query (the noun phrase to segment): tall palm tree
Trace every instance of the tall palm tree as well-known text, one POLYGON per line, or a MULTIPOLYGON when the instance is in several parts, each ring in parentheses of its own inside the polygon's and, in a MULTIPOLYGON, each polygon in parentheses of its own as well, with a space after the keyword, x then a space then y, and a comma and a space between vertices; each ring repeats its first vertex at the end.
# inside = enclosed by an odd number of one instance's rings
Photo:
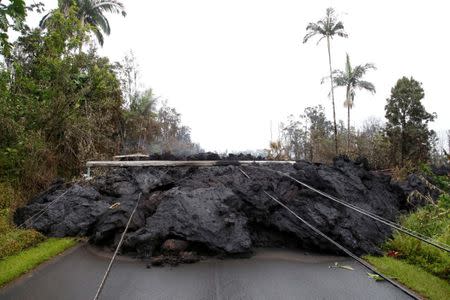
POLYGON ((342 22, 337 20, 334 9, 330 7, 331 8, 327 8, 325 17, 315 23, 309 23, 306 28, 307 34, 304 36, 303 43, 305 43, 311 38, 317 35, 321 36, 317 43, 318 44, 322 39, 326 38, 327 44, 329 65, 330 79, 331 96, 332 100, 333 116, 334 130, 335 146, 335 150, 336 156, 338 153, 338 148, 337 129, 335 107, 334 93, 333 78, 332 66, 331 53, 330 49, 331 47, 330 43, 334 36, 337 36, 347 38, 348 36, 344 30, 344 26, 342 22))
POLYGON ((334 85, 340 87, 346 87, 346 97, 344 105, 347 109, 348 114, 347 131, 347 153, 349 153, 350 147, 350 112, 353 107, 354 103, 355 93, 356 89, 365 90, 369 91, 373 94, 376 92, 375 87, 372 83, 361 79, 369 69, 375 70, 376 68, 373 64, 369 63, 362 65, 358 65, 352 68, 350 61, 349 55, 346 53, 346 62, 344 71, 338 70, 333 71, 334 79, 334 85))
MULTIPOLYGON (((124 9, 124 5, 119 1, 115 0, 59 0, 58 5, 60 10, 63 14, 67 14, 71 5, 77 5, 78 8, 77 15, 82 24, 91 25, 92 31, 96 37, 100 45, 103 46, 104 40, 103 34, 110 35, 111 29, 108 20, 104 14, 107 13, 119 13, 126 17, 126 13, 124 9)), ((45 28, 49 20, 55 11, 56 10, 52 10, 42 18, 39 24, 41 28, 45 28)))

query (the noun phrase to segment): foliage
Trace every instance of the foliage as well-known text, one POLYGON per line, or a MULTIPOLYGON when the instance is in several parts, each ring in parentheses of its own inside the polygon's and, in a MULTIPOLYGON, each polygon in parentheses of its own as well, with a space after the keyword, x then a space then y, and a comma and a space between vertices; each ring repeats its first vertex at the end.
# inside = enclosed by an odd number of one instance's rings
POLYGON ((390 146, 388 139, 386 138, 384 125, 378 119, 370 119, 365 121, 361 130, 355 133, 350 129, 351 138, 354 142, 350 146, 350 155, 354 155, 356 157, 366 157, 371 168, 379 170, 389 168, 390 156, 389 152, 390 146))
POLYGON ((409 264, 405 261, 389 257, 380 257, 368 256, 364 258, 381 272, 395 279, 411 289, 431 300, 437 299, 435 300, 447 299, 450 292, 450 283, 427 272, 418 266, 416 265, 409 264))
POLYGON ((308 24, 306 28, 307 32, 303 39, 303 43, 305 43, 311 38, 318 35, 320 36, 318 43, 323 39, 328 37, 332 38, 336 36, 347 38, 348 36, 344 30, 344 26, 342 22, 337 20, 334 9, 330 7, 326 9, 326 15, 323 19, 319 20, 315 23, 312 22, 308 24))
POLYGON ((10 209, 0 209, 0 259, 17 253, 21 251, 37 244, 45 239, 43 235, 38 232, 34 230, 18 229, 14 226, 10 225, 10 209))
POLYGON ((0 53, 5 56, 9 56, 11 49, 11 45, 8 40, 8 31, 10 28, 16 30, 20 30, 23 28, 24 22, 26 15, 26 9, 25 0, 11 0, 8 4, 4 4, 0 2, 0 53))
POLYGON ((181 115, 173 108, 168 106, 166 101, 159 102, 151 89, 140 90, 139 66, 132 51, 130 54, 126 55, 121 62, 115 64, 115 69, 117 77, 120 81, 124 99, 124 118, 122 126, 122 144, 121 151, 125 153, 135 152, 166 153, 168 152, 181 155, 195 153, 201 150, 198 145, 192 143, 190 135, 190 128, 181 124, 181 115))
POLYGON ((12 207, 16 204, 22 203, 23 202, 21 198, 21 196, 11 183, 7 182, 0 182, 0 210, 6 209, 12 207))
POLYGON ((339 87, 346 87, 346 98, 344 104, 347 108, 348 107, 352 108, 354 104, 354 98, 356 93, 356 89, 366 90, 372 93, 375 93, 375 87, 372 83, 362 80, 362 78, 368 70, 373 69, 375 70, 376 68, 373 64, 369 63, 363 65, 359 65, 352 67, 348 53, 346 56, 346 63, 344 71, 340 70, 334 70, 333 74, 334 76, 334 84, 339 87))
POLYGON ((330 139, 332 136, 332 124, 326 119, 323 106, 318 106, 305 108, 304 113, 300 115, 298 120, 294 120, 294 116, 290 116, 287 124, 282 124, 282 134, 281 139, 288 155, 294 159, 307 159, 311 161, 328 161, 333 157, 332 142, 330 139))
POLYGON ((76 53, 79 47, 87 37, 82 33, 86 31, 76 17, 76 9, 70 9, 68 17, 56 11, 48 21, 47 31, 36 29, 28 32, 19 38, 15 45, 10 68, 1 70, 1 83, 6 89, 1 95, 0 125, 8 130, 0 132, 0 176, 5 180, 13 181, 32 193, 43 188, 58 175, 72 176, 77 175, 87 158, 99 158, 114 154, 121 142, 117 138, 120 133, 118 128, 122 117, 122 99, 120 85, 108 60, 100 57, 92 50, 88 53, 76 53))
POLYGON ((286 150, 282 145, 280 141, 271 141, 269 145, 269 149, 266 150, 267 156, 266 156, 268 160, 287 160, 289 157, 286 152, 286 150))
MULTIPOLYGON (((450 255, 432 246, 421 242, 411 237, 399 233, 395 233, 393 239, 387 242, 386 248, 390 250, 394 250, 399 252, 399 258, 405 259, 409 263, 420 266, 427 271, 446 280, 450 280, 450 255)), ((450 244, 450 198, 448 194, 442 194, 439 199, 437 205, 431 204, 421 208, 409 215, 401 218, 400 223, 407 228, 421 233, 445 244, 450 244)))
MULTIPOLYGON (((304 159, 316 162, 331 162, 334 157, 333 142, 332 123, 326 119, 323 107, 319 105, 314 107, 307 107, 302 115, 297 119, 292 115, 288 117, 287 123, 280 124, 282 129, 280 139, 282 145, 290 159, 304 159)), ((386 169, 389 165, 389 143, 384 134, 384 126, 376 119, 367 120, 362 129, 357 131, 350 129, 351 140, 350 157, 354 159, 360 157, 364 157, 368 160, 370 167, 377 169, 386 169)), ((343 144, 347 138, 348 133, 343 123, 339 121, 339 126, 338 143, 343 144)))
POLYGON ((430 165, 426 164, 422 164, 420 167, 420 171, 428 178, 429 178, 431 182, 446 193, 441 196, 445 198, 449 197, 450 191, 450 180, 449 176, 441 175, 443 176, 435 175, 432 171, 430 165))
POLYGON ((338 87, 346 87, 346 98, 344 104, 345 107, 347 107, 348 114, 347 121, 347 152, 349 155, 350 147, 350 139, 351 135, 350 124, 350 112, 354 105, 354 100, 356 92, 356 89, 365 90, 375 94, 375 86, 370 82, 361 79, 369 69, 376 69, 374 65, 370 63, 362 65, 358 65, 354 67, 351 66, 349 55, 347 53, 346 58, 346 63, 344 71, 340 70, 334 70, 333 75, 334 85, 338 87))
POLYGON ((310 39, 315 36, 321 36, 317 43, 318 44, 322 39, 326 38, 327 44, 328 54, 330 83, 332 104, 333 114, 333 119, 335 155, 339 154, 338 153, 338 138, 336 118, 335 107, 334 91, 332 65, 331 58, 330 43, 330 39, 336 36, 347 38, 348 36, 344 30, 344 26, 342 22, 337 20, 334 9, 330 7, 331 8, 327 8, 325 17, 315 23, 309 23, 306 28, 307 32, 303 39, 303 43, 305 43, 310 39))
POLYGON ((0 260, 0 278, 0 286, 5 284, 25 273, 33 269, 43 262, 61 253, 67 249, 77 244, 76 240, 72 238, 66 238, 60 239, 54 238, 50 238, 36 246, 12 256, 7 257, 4 259, 0 260))
MULTIPOLYGON (((105 159, 122 152, 141 151, 196 151, 199 147, 190 141, 190 128, 181 125, 180 113, 164 104, 158 108, 157 100, 151 89, 142 91, 137 88, 137 65, 132 58, 122 64, 111 64, 107 58, 98 56, 94 47, 85 52, 80 51, 83 44, 90 39, 89 28, 80 17, 80 9, 75 5, 68 5, 52 11, 45 19, 46 29, 25 30, 15 43, 7 66, 0 66, 0 127, 0 176, 1 188, 8 191, 1 200, 2 207, 18 206, 19 199, 12 202, 10 195, 12 188, 26 193, 27 198, 47 187, 58 175, 68 178, 80 175, 87 159, 105 159)), ((103 0, 97 3, 107 5, 103 0)))
POLYGON ((436 116, 427 112, 421 102, 424 97, 424 91, 420 83, 412 78, 403 77, 397 81, 396 85, 391 91, 391 96, 387 99, 386 112, 386 117, 388 121, 386 129, 391 145, 392 156, 395 164, 402 164, 407 160, 418 162, 426 162, 429 158, 432 141, 434 137, 434 132, 428 129, 428 123, 434 120, 436 116))
POLYGON ((115 0, 59 0, 58 2, 59 8, 51 11, 43 17, 40 23, 41 28, 47 28, 49 24, 49 20, 51 20, 54 14, 62 12, 66 17, 68 15, 70 10, 75 7, 77 8, 76 16, 80 23, 95 35, 100 45, 103 46, 104 40, 103 34, 110 35, 111 29, 108 20, 104 14, 107 13, 119 13, 126 17, 126 14, 123 4, 119 1, 115 0))

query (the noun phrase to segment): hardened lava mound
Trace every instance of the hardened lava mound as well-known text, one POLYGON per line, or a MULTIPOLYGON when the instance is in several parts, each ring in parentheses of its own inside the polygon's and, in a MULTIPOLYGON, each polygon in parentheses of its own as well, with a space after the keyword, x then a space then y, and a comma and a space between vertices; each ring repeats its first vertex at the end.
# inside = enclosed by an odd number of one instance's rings
POLYGON ((294 164, 272 164, 241 166, 236 163, 207 167, 141 167, 109 169, 107 174, 88 181, 68 184, 58 181, 45 192, 32 200, 27 206, 17 209, 14 220, 18 225, 48 206, 47 210, 30 226, 47 235, 56 237, 77 236, 89 237, 91 243, 98 246, 114 248, 117 244, 140 193, 140 202, 125 238, 122 253, 142 257, 157 257, 165 252, 185 256, 189 262, 192 253, 202 253, 218 255, 248 255, 256 247, 290 247, 328 253, 340 253, 336 247, 315 234, 286 210, 266 195, 264 190, 275 196, 308 222, 336 241, 356 254, 379 253, 379 247, 392 233, 390 228, 328 199, 273 171, 278 170, 289 174, 293 177, 322 191, 391 220, 396 220, 402 210, 408 210, 411 202, 407 197, 412 190, 428 193, 427 187, 414 177, 401 184, 393 183, 389 176, 369 171, 359 164, 344 158, 335 160, 332 166, 301 161, 294 164), (240 170, 241 167, 252 179, 247 178, 240 170))

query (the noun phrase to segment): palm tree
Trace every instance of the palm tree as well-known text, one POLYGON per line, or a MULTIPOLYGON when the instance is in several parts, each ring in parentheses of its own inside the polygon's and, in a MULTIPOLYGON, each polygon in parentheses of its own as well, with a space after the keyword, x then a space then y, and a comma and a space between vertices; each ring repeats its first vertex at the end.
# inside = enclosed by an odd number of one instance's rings
POLYGON ((369 63, 362 65, 358 65, 352 68, 350 61, 349 55, 346 53, 346 63, 344 71, 338 70, 333 71, 334 79, 334 85, 340 87, 346 87, 346 97, 344 105, 347 109, 348 114, 347 131, 347 153, 349 153, 350 147, 350 112, 354 104, 355 93, 356 89, 365 90, 370 91, 373 95, 376 91, 375 86, 370 82, 362 80, 362 78, 368 70, 373 69, 375 70, 376 68, 373 64, 369 63))
POLYGON ((330 45, 330 40, 335 36, 347 38, 348 36, 344 30, 344 26, 342 22, 337 20, 335 13, 333 8, 327 8, 325 18, 320 20, 315 23, 309 23, 306 28, 307 34, 304 36, 303 43, 305 43, 311 38, 317 35, 321 36, 317 44, 323 39, 326 38, 327 42, 328 56, 329 64, 331 96, 332 100, 333 115, 334 129, 335 147, 335 151, 336 155, 338 154, 338 148, 337 129, 335 107, 334 94, 333 77, 331 56, 330 45))
MULTIPOLYGON (((126 17, 126 13, 124 9, 124 5, 120 2, 116 0, 59 0, 58 3, 59 8, 62 13, 67 15, 70 7, 75 4, 78 7, 77 16, 83 25, 90 25, 92 31, 96 37, 100 45, 103 46, 104 40, 103 34, 109 35, 111 31, 109 22, 104 13, 120 13, 126 17)), ((56 10, 52 10, 42 18, 39 24, 41 28, 45 28, 47 25, 49 20, 55 11, 56 10)))

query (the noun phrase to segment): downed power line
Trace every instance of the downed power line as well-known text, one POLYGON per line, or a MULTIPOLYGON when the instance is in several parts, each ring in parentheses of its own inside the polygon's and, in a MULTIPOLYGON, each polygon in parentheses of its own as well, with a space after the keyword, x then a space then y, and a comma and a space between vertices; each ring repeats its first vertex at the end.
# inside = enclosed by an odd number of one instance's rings
POLYGON ((386 219, 378 215, 363 209, 359 207, 337 198, 319 190, 297 179, 286 173, 268 168, 264 169, 271 171, 280 175, 286 177, 307 188, 333 201, 353 210, 358 212, 375 220, 419 240, 429 244, 439 249, 450 253, 450 247, 447 245, 438 241, 432 239, 424 235, 409 229, 399 224, 386 219))
POLYGON ((95 296, 93 299, 98 300, 103 288, 106 281, 108 277, 113 264, 123 242, 126 233, 133 217, 139 204, 142 193, 139 193, 138 198, 135 205, 133 210, 128 220, 125 228, 122 234, 118 244, 112 257, 104 275, 102 281, 101 281, 95 296))
MULTIPOLYGON (((420 299, 419 297, 401 285, 396 282, 385 275, 379 272, 372 266, 368 263, 354 254, 349 250, 329 237, 321 231, 305 220, 298 215, 286 205, 270 194, 266 191, 263 191, 265 195, 280 205, 318 235, 322 237, 334 245, 339 249, 345 253, 359 263, 368 269, 381 277, 387 281, 395 287, 399 289, 414 299, 420 299)), ((240 168, 239 169, 244 176, 251 180, 250 176, 246 173, 240 168)))

